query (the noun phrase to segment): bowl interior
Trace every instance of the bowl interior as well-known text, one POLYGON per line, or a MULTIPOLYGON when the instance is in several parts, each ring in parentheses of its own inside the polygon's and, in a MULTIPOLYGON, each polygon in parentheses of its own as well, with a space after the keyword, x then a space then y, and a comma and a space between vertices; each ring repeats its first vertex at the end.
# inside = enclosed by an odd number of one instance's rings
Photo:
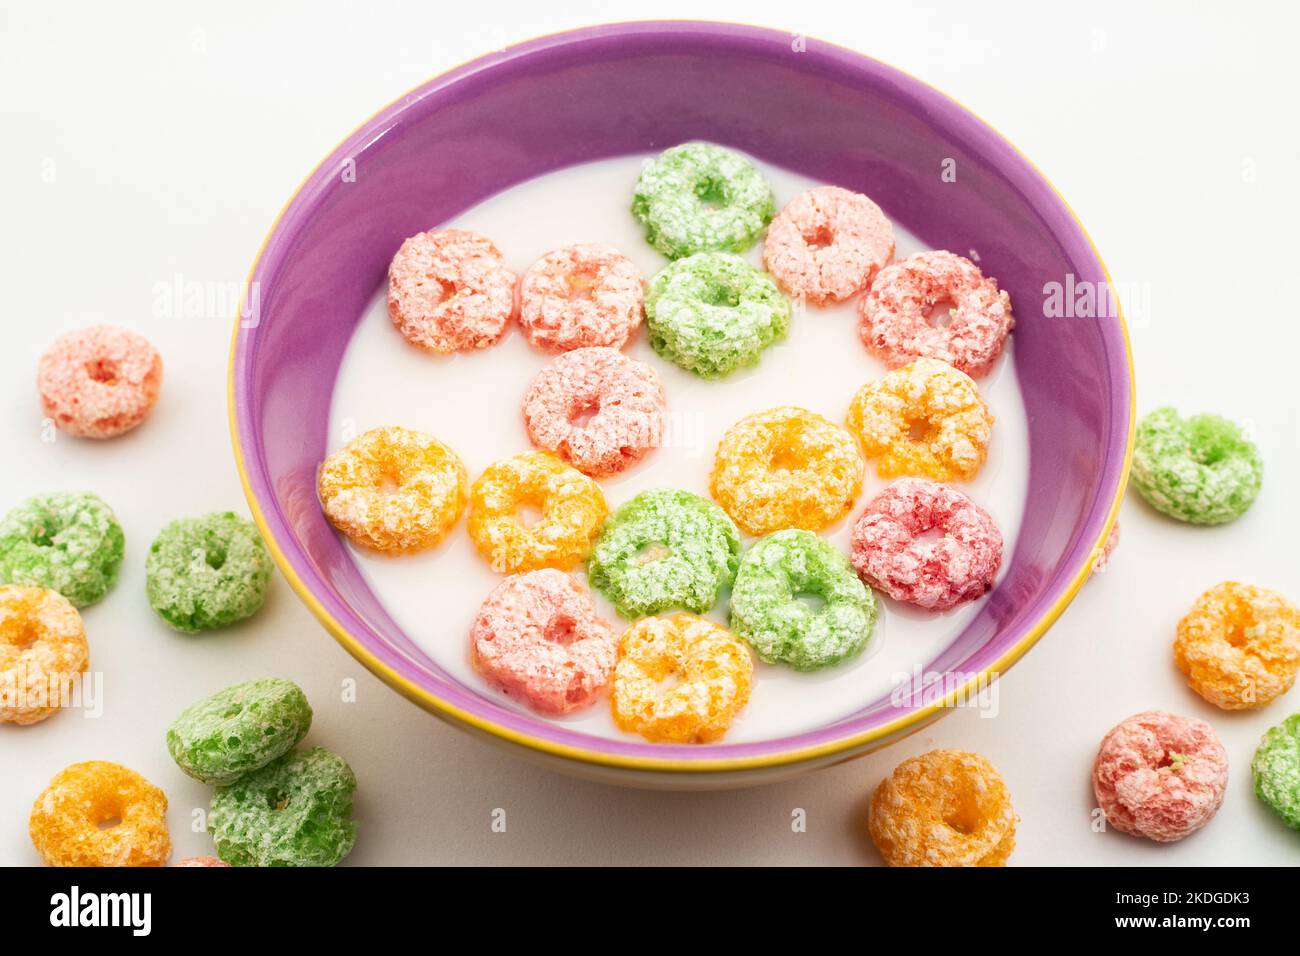
POLYGON ((286 572, 348 648, 410 696, 479 727, 538 747, 576 750, 587 760, 678 768, 705 761, 744 765, 895 734, 927 710, 920 701, 875 700, 834 725, 774 741, 690 748, 598 739, 510 710, 452 678, 394 625, 317 506, 315 476, 326 447, 331 392, 344 350, 402 238, 447 219, 512 185, 564 166, 701 139, 724 143, 818 180, 867 193, 894 219, 933 247, 978 254, 980 267, 1010 293, 1017 320, 1014 356, 1030 424, 1029 498, 1004 579, 970 624, 925 670, 973 675, 1010 664, 1057 614, 1081 581, 1122 486, 1131 420, 1131 387, 1124 331, 1118 318, 1050 318, 1043 308, 1046 284, 1105 289, 1105 270, 1068 207, 1025 159, 988 127, 942 95, 891 68, 837 47, 754 28, 692 23, 615 25, 548 37, 482 58, 443 75, 391 105, 351 135, 304 183, 276 224, 253 269, 250 308, 237 330, 231 374, 236 446, 252 504, 286 572))

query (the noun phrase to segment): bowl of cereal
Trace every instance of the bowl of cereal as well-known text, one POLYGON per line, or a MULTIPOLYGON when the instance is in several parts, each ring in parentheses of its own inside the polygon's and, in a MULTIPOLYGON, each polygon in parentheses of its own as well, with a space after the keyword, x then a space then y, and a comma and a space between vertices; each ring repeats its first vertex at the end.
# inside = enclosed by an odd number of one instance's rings
POLYGON ((651 22, 599 26, 541 38, 483 56, 434 78, 369 118, 322 162, 289 200, 255 260, 231 352, 230 409, 236 458, 253 514, 282 572, 336 641, 396 690, 442 719, 558 769, 629 785, 677 788, 743 786, 814 769, 884 746, 980 694, 1044 635, 1088 577, 1112 527, 1131 461, 1134 385, 1123 317, 1060 318, 1045 302, 1054 288, 1109 292, 1107 271, 1078 219, 1037 169, 995 130, 925 83, 863 55, 809 38, 729 23, 651 22))

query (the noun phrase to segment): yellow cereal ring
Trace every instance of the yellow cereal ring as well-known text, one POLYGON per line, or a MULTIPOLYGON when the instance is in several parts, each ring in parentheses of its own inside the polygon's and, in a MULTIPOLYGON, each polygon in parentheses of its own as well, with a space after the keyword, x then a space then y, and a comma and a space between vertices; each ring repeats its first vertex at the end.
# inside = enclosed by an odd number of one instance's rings
POLYGON ((383 553, 404 553, 425 550, 435 545, 455 523, 465 506, 467 478, 463 464, 453 451, 430 435, 395 426, 368 430, 325 459, 317 483, 322 507, 330 522, 356 544, 383 553))
POLYGON ((888 866, 1003 867, 1015 846, 1016 815, 1005 783, 988 760, 977 754, 940 749, 904 761, 877 787, 870 804, 868 827, 870 835, 888 866))
POLYGON ((28 725, 43 720, 67 703, 65 696, 88 667, 88 648, 81 617, 73 605, 57 592, 46 588, 15 586, 0 587, 0 721, 28 725))
POLYGON ((711 495, 743 530, 756 537, 790 527, 816 532, 836 522, 850 510, 860 489, 865 463, 851 435, 819 415, 800 408, 785 406, 748 416, 728 429, 718 446, 710 484, 711 495))
POLYGON ((648 617, 631 626, 620 639, 611 695, 613 718, 618 727, 656 742, 699 743, 720 739, 749 698, 754 667, 749 651, 735 635, 710 620, 684 612, 667 617, 648 617))
POLYGON ((59 773, 35 801, 29 822, 29 832, 34 845, 48 866, 133 867, 164 865, 172 849, 165 818, 168 800, 163 792, 135 771, 108 761, 89 761, 71 765, 59 773))
POLYGON ((940 360, 921 358, 860 389, 850 405, 846 427, 858 438, 867 459, 875 459, 880 477, 919 476, 937 481, 972 480, 983 464, 994 419, 970 376, 940 360))
POLYGON ((499 573, 512 574, 548 567, 566 571, 586 558, 608 512, 602 489, 595 481, 546 452, 531 452, 504 459, 489 466, 474 484, 470 493, 468 531, 481 556, 499 573), (521 509, 534 508, 542 514, 537 522, 528 526, 520 517, 521 509))
POLYGON ((1175 662, 1191 688, 1207 701, 1226 710, 1252 709, 1265 705, 1292 687, 1300 665, 1300 610, 1279 593, 1260 587, 1229 581, 1214 586, 1200 596, 1186 616, 1179 622, 1174 645, 1175 662))

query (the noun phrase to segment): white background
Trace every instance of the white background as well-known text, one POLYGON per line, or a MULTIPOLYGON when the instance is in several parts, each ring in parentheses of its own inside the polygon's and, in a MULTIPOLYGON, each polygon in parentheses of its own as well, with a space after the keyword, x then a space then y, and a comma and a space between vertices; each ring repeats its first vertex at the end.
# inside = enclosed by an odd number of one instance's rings
POLYGON ((268 673, 293 677, 317 710, 309 741, 341 752, 357 770, 359 841, 349 863, 878 863, 863 829, 868 794, 897 761, 938 745, 984 752, 1004 773, 1022 819, 1013 864, 1299 863, 1300 841, 1252 797, 1248 764, 1260 732, 1300 707, 1300 689, 1252 715, 1218 713, 1185 688, 1171 661, 1173 626, 1200 590, 1230 576, 1300 596, 1296 360, 1300 340, 1291 289, 1300 201, 1294 9, 1282 4, 1131 4, 810 3, 502 4, 134 4, 127 14, 89 3, 0 7, 0 289, 4 289, 0 375, 0 509, 42 490, 89 487, 113 504, 128 534, 127 557, 117 589, 85 613, 93 670, 103 672, 106 698, 100 719, 65 712, 31 728, 0 727, 0 864, 38 863, 25 832, 31 801, 55 772, 74 760, 109 758, 139 770, 169 793, 176 857, 211 852, 207 836, 190 831, 191 814, 209 795, 170 763, 161 736, 172 715, 212 688, 268 673), (896 64, 953 95, 1017 143, 1053 180, 1087 225, 1128 300, 1142 412, 1163 403, 1227 414, 1253 427, 1268 464, 1263 492, 1247 517, 1227 527, 1201 530, 1160 518, 1131 495, 1123 507, 1124 540, 1108 572, 1090 582, 1055 629, 1001 682, 997 717, 961 710, 889 750, 805 778, 747 791, 698 794, 639 792, 580 782, 538 768, 451 729, 386 689, 328 637, 277 576, 266 609, 248 625, 193 638, 169 631, 151 614, 143 595, 143 552, 169 518, 218 509, 246 510, 231 458, 225 411, 228 304, 215 300, 207 318, 172 315, 161 289, 176 282, 239 283, 278 209, 311 167, 365 116, 434 73, 506 43, 573 26, 652 15, 744 20, 835 41, 896 64), (1104 731, 1131 712, 1159 707, 1208 718, 1226 741, 1233 769, 1224 808, 1205 831, 1165 847, 1090 828, 1089 764, 1104 731), (101 321, 133 327, 155 341, 167 363, 163 399, 144 428, 113 443, 43 442, 33 376, 37 356, 57 333, 101 321), (807 811, 807 833, 791 832, 794 809, 807 811), (345 680, 357 681, 356 703, 339 699, 345 680), (506 833, 490 829, 495 809, 506 810, 506 833))

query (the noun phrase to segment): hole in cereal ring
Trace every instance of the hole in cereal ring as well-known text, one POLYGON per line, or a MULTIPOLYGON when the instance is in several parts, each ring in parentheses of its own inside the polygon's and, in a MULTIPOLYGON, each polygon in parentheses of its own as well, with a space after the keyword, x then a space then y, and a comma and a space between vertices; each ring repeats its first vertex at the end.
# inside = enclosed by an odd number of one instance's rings
POLYGON ((102 831, 112 829, 118 826, 122 823, 120 816, 114 814, 97 822, 98 829, 102 831))
POLYGON ((269 790, 265 792, 265 799, 269 808, 278 812, 286 809, 289 804, 289 796, 281 791, 275 790, 269 790))
POLYGON ((88 361, 85 366, 86 373, 93 381, 111 386, 117 384, 119 373, 117 363, 109 359, 102 358, 88 361))
POLYGON ((926 311, 925 317, 927 324, 936 329, 942 329, 948 327, 952 322, 956 304, 949 299, 941 299, 930 306, 926 311))
POLYGON ((226 549, 220 544, 216 542, 209 542, 208 546, 204 550, 204 560, 207 565, 214 570, 219 570, 224 566, 227 556, 226 549))
POLYGON ((566 646, 576 639, 577 635, 576 628, 576 622, 571 616, 558 612, 546 625, 543 636, 546 641, 566 646))
POLYGON ((980 825, 978 808, 973 800, 963 798, 959 798, 956 803, 946 808, 943 821, 947 826, 961 834, 969 834, 978 830, 980 825))
POLYGON ((544 518, 544 513, 542 509, 537 503, 530 501, 520 502, 515 515, 518 524, 525 529, 532 529, 542 522, 544 518))
POLYGON ((805 467, 807 463, 804 456, 794 449, 782 443, 774 449, 769 460, 769 464, 772 469, 792 471, 799 470, 805 467))
POLYGON ((600 400, 595 396, 582 398, 574 403, 569 411, 568 420, 570 424, 579 429, 586 428, 592 420, 600 411, 600 400))
POLYGON ((802 234, 803 241, 813 251, 831 246, 834 242, 834 235, 832 231, 827 225, 823 224, 802 234))
POLYGON ((907 439, 914 444, 928 444, 932 439, 934 430, 933 426, 929 420, 924 418, 915 418, 907 420, 907 439))
POLYGON ((799 591, 793 595, 792 600, 803 607, 810 615, 815 615, 821 612, 825 607, 827 602, 825 598, 822 594, 811 591, 799 591))
POLYGON ((566 283, 569 301, 585 301, 589 302, 594 300, 594 292, 600 277, 597 269, 589 265, 581 265, 576 268, 568 275, 566 283))
POLYGON ((695 184, 695 194, 701 205, 706 211, 714 211, 728 206, 728 186, 724 178, 712 176, 701 176, 695 184))
POLYGON ((667 546, 659 542, 652 542, 643 546, 637 553, 636 560, 637 564, 642 566, 660 561, 670 556, 673 552, 667 546))

